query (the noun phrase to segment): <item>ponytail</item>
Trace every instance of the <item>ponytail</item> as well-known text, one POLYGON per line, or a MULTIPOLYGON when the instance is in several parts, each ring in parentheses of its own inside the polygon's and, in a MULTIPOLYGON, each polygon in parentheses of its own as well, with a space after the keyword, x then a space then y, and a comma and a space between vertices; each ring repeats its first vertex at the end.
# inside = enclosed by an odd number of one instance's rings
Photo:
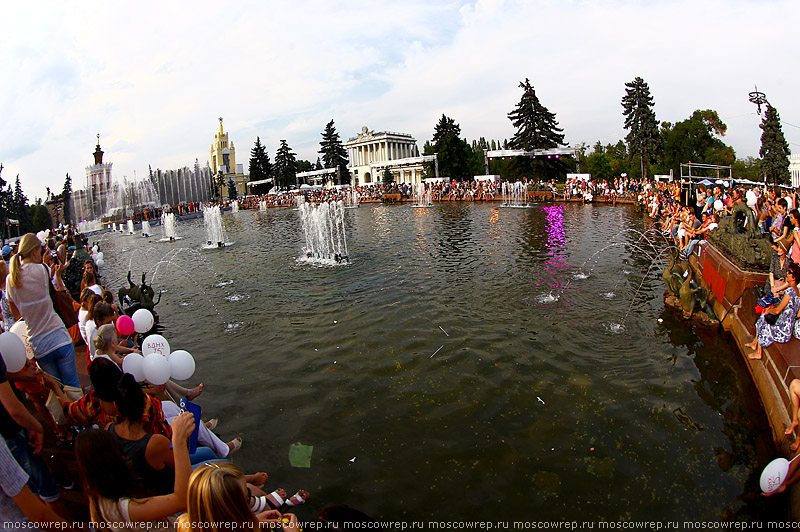
POLYGON ((17 254, 10 260, 10 268, 11 286, 15 288, 22 288, 22 260, 29 257, 37 247, 40 248, 42 244, 38 237, 32 233, 26 233, 19 241, 17 254))

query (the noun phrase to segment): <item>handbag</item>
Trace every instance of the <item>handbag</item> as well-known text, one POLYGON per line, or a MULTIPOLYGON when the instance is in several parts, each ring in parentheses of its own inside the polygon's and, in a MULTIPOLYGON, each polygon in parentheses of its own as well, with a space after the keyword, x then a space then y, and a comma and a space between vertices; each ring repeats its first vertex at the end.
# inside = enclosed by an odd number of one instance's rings
MULTIPOLYGON (((62 425, 66 423, 66 419, 64 413, 63 408, 55 393, 51 389, 45 405, 55 421, 58 425, 62 425)), ((72 401, 76 401, 80 399, 84 396, 82 389, 64 384, 63 389, 66 396, 72 401)))
POLYGON ((48 284, 50 297, 52 301, 54 310, 60 317, 67 329, 77 324, 78 320, 77 314, 73 306, 73 301, 68 292, 56 290, 49 278, 49 269, 45 266, 48 273, 48 284))

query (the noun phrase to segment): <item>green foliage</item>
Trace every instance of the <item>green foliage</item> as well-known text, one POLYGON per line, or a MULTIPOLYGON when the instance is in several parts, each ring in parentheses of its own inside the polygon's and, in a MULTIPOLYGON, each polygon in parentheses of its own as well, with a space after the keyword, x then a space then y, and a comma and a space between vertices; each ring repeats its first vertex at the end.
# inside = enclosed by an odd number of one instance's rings
POLYGON ((274 167, 273 168, 277 186, 287 188, 292 184, 296 184, 296 177, 297 169, 296 154, 292 152, 286 141, 282 139, 279 147, 276 153, 274 167))
POLYGON ((715 135, 722 136, 728 127, 721 121, 716 111, 710 110, 696 110, 689 118, 673 125, 668 122, 662 123, 661 134, 663 145, 663 152, 661 160, 657 167, 660 173, 668 174, 671 169, 676 176, 680 176, 680 164, 689 162, 719 165, 732 165, 736 159, 734 150, 715 135))
POLYGON ((314 164, 307 160, 298 160, 296 164, 296 170, 298 173, 302 172, 306 172, 315 170, 314 164))
MULTIPOLYGON (((439 176, 448 176, 455 180, 472 179, 471 170, 472 151, 467 141, 460 138, 460 127, 453 119, 443 115, 435 127, 432 143, 426 143, 424 148, 426 154, 438 153, 439 176)), ((432 163, 428 163, 426 170, 427 175, 433 175, 432 163)))
POLYGON ((394 175, 392 171, 387 167, 384 171, 382 177, 382 182, 385 184, 390 184, 394 183, 394 175))
POLYGON ((19 219, 21 234, 32 231, 33 226, 32 216, 28 203, 28 199, 22 191, 19 175, 17 175, 12 202, 12 207, 10 210, 11 217, 19 219))
POLYGON ((36 232, 44 230, 51 229, 53 225, 51 217, 46 205, 43 205, 40 199, 35 205, 31 206, 30 211, 31 209, 32 230, 36 232))
POLYGON ((762 161, 761 168, 766 176, 767 181, 777 184, 786 184, 790 183, 789 160, 790 149, 781 127, 779 114, 775 108, 768 104, 764 118, 760 126, 762 130, 760 154, 762 161))
POLYGON ((227 187, 228 195, 229 199, 235 199, 238 197, 238 193, 235 181, 233 178, 232 178, 228 180, 227 187))
POLYGON ((224 175, 221 169, 218 172, 214 181, 214 184, 217 191, 217 196, 220 197, 222 196, 222 191, 226 184, 225 180, 224 175))
POLYGON ((335 128, 333 119, 326 124, 325 131, 321 133, 322 139, 318 153, 322 154, 322 161, 325 168, 339 168, 339 172, 337 178, 338 184, 350 184, 350 178, 349 169, 347 169, 348 157, 347 152, 343 145, 335 128))
MULTIPOLYGON (((555 113, 551 113, 546 107, 541 104, 530 81, 527 77, 519 86, 523 91, 523 95, 514 109, 507 115, 512 124, 516 128, 516 132, 510 141, 505 141, 502 149, 513 149, 531 151, 538 149, 548 149, 566 145, 564 139, 563 129, 559 127, 555 113)), ((544 158, 530 159, 523 157, 518 157, 513 160, 508 173, 502 175, 512 178, 537 176, 541 178, 551 178, 566 174, 567 165, 565 159, 548 159, 544 158)))
POLYGON ((272 175, 272 166, 265 148, 260 141, 260 137, 257 136, 257 139, 255 145, 251 150, 251 157, 249 163, 249 177, 251 181, 258 181, 270 178, 272 175))
POLYGON ((64 224, 70 224, 72 220, 72 201, 71 196, 72 192, 71 177, 67 172, 64 185, 62 192, 64 224))
POLYGON ((747 157, 745 160, 737 159, 733 164, 732 172, 735 179, 745 179, 758 182, 763 181, 763 173, 761 169, 761 159, 752 157, 747 157))
POLYGON ((625 138, 631 156, 637 156, 640 163, 640 174, 642 169, 645 177, 649 175, 649 167, 661 150, 661 138, 655 114, 653 110, 654 103, 647 83, 640 77, 636 77, 632 82, 626 83, 626 95, 622 98, 623 114, 625 118, 624 127, 630 131, 625 138))

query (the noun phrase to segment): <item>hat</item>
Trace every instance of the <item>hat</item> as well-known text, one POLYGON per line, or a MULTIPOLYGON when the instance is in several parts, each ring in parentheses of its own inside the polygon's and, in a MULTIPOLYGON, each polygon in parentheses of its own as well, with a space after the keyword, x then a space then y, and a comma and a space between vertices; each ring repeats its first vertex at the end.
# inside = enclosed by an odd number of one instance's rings
POLYGON ((10 246, 6 245, 2 247, 2 255, 5 259, 6 258, 11 254, 12 249, 10 246))

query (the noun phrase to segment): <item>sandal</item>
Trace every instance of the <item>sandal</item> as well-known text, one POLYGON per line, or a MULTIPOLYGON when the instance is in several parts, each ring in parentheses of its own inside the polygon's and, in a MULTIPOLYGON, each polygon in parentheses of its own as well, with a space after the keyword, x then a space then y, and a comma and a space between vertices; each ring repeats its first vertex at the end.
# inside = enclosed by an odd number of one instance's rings
POLYGON ((208 429, 213 431, 217 426, 219 422, 219 418, 215 417, 210 419, 205 423, 205 424, 208 429))
POLYGON ((296 494, 285 500, 284 505, 288 507, 292 507, 301 505, 305 503, 309 497, 309 493, 304 490, 299 490, 296 494))

